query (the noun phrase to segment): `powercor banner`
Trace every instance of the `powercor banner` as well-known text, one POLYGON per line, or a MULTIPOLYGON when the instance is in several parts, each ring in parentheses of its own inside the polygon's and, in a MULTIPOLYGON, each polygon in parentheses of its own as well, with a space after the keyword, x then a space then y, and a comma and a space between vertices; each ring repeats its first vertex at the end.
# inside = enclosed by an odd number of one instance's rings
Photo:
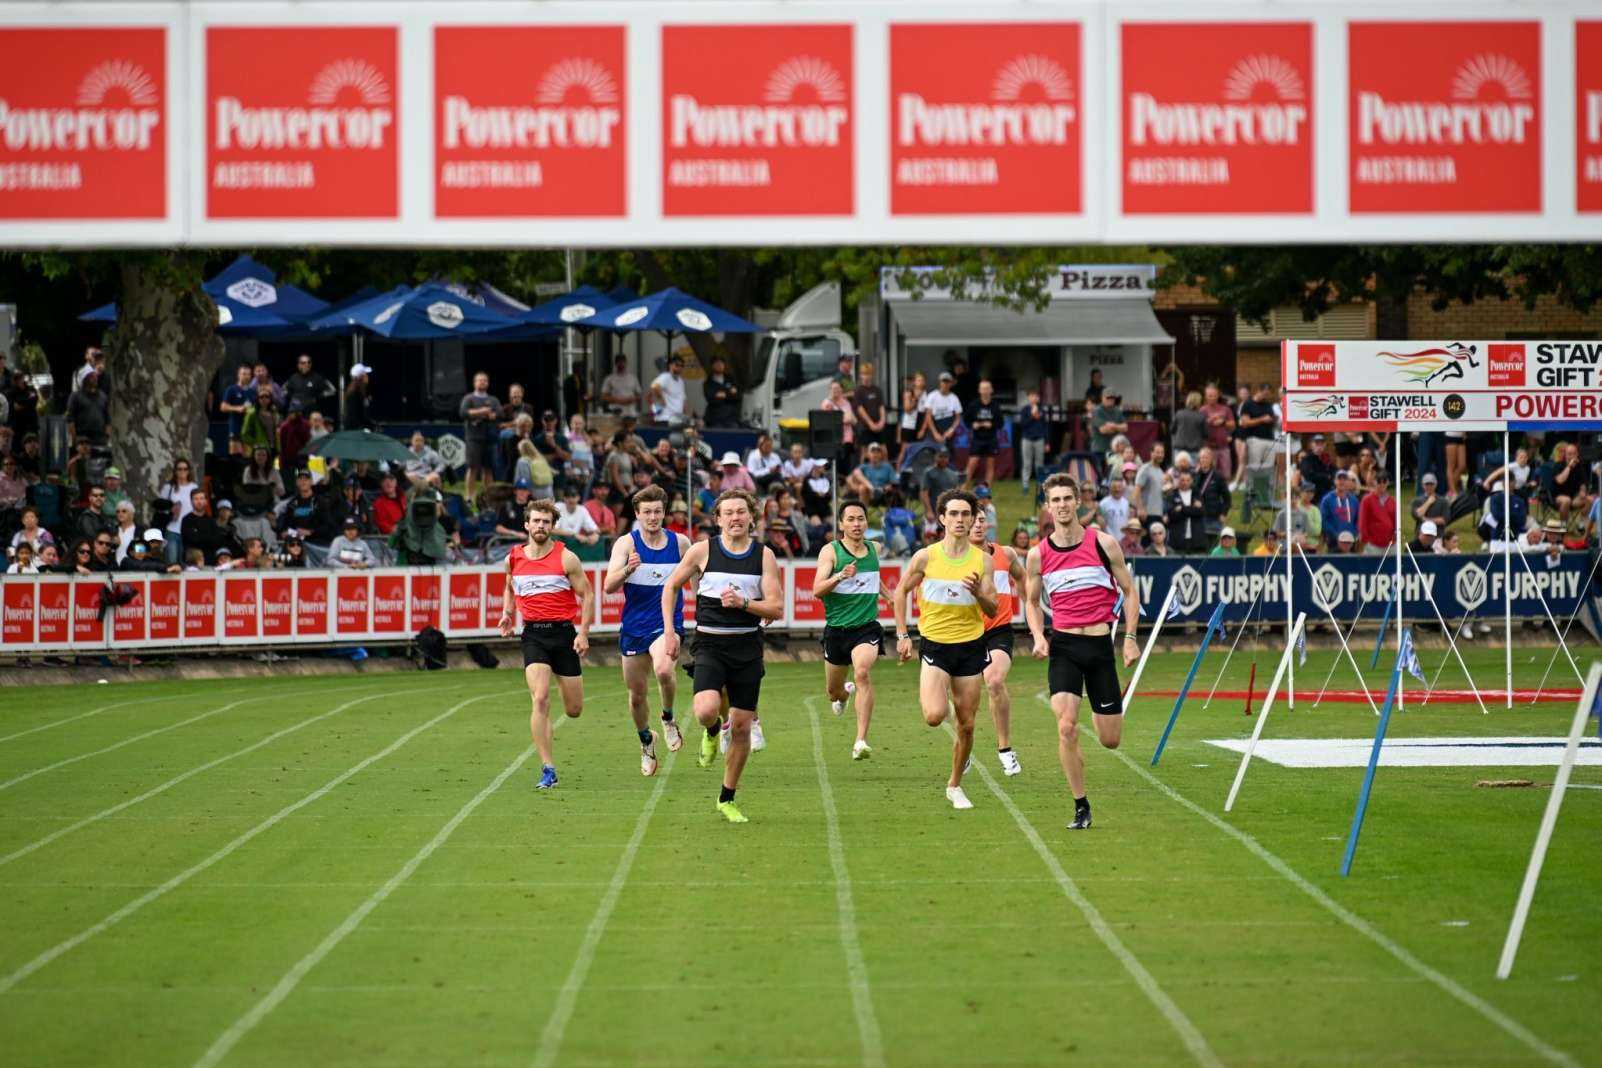
POLYGON ((1314 206, 1313 26, 1306 22, 1251 24, 1218 22, 1210 23, 1130 23, 1122 26, 1120 65, 1122 78, 1122 202, 1125 213, 1312 213, 1314 206))
POLYGON ((1291 430, 1500 429, 1509 422, 1573 423, 1579 426, 1602 423, 1602 341, 1529 341, 1283 342, 1282 370, 1285 386, 1286 424, 1291 430))
POLYGON ((820 245, 1472 242, 1602 241, 1602 14, 1583 0, 1467 4, 1446 0, 1333 5, 1312 0, 1075 0, 1071 2, 916 0, 383 0, 55 0, 0 5, 0 247, 249 246, 604 248, 820 245))
POLYGON ((133 27, 118 29, 0 28, 0 219, 160 219, 166 215, 167 98, 166 29, 133 27))
POLYGON ((896 23, 890 26, 891 208, 892 214, 1074 214, 1082 211, 1082 26, 1078 23, 1019 23, 999 24, 896 23))
MULTIPOLYGON (((1142 605, 1160 605, 1173 585, 1178 621, 1204 622, 1218 603, 1225 605, 1224 620, 1237 623, 1251 617, 1284 624, 1286 573, 1284 557, 1144 557, 1131 561, 1142 605)), ((1502 613, 1505 572, 1500 554, 1427 554, 1417 557, 1418 573, 1408 563, 1401 584, 1405 619, 1434 621, 1431 598, 1446 620, 1460 622, 1467 617, 1499 618, 1502 613)), ((1348 622, 1360 616, 1377 623, 1396 590, 1395 559, 1356 555, 1307 557, 1308 568, 1295 560, 1291 580, 1293 604, 1313 622, 1333 617, 1348 622)), ((1541 598, 1560 622, 1575 612, 1582 599, 1592 604, 1602 590, 1585 588, 1594 558, 1585 553, 1563 553, 1553 557, 1543 552, 1528 555, 1529 571, 1515 559, 1512 569, 1513 616, 1546 619, 1541 598)), ((1597 617, 1595 605, 1581 616, 1595 633, 1597 617)))

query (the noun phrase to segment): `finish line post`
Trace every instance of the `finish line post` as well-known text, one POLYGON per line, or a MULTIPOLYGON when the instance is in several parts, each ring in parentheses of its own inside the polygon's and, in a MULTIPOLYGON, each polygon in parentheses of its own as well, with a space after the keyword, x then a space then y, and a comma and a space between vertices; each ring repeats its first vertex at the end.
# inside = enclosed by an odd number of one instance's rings
POLYGON ((1401 644, 1397 654, 1384 704, 1381 711, 1369 760, 1354 812, 1340 871, 1342 878, 1349 874, 1355 854, 1391 712, 1395 704, 1401 675, 1411 639, 1410 631, 1404 631, 1401 644))
POLYGON ((1158 742, 1151 760, 1151 766, 1156 766, 1176 723, 1181 709, 1216 630, 1221 624, 1225 605, 1221 602, 1215 609, 1210 619, 1200 647, 1177 697, 1170 716, 1158 742))

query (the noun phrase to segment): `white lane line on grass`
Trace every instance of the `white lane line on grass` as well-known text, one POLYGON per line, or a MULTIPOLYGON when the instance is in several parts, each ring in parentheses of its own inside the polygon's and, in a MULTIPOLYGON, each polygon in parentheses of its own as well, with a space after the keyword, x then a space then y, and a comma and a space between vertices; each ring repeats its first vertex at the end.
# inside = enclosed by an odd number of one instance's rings
MULTIPOLYGON (((1201 1033, 1116 934, 1112 927, 1066 872, 1033 825, 992 776, 982 762, 975 762, 974 766, 991 792, 1009 813, 1068 899, 1080 911, 1097 937, 1119 961, 1145 995, 1173 1028, 1195 1061, 1209 1068, 1222 1068, 1222 1063, 1201 1033)), ((947 723, 946 732, 954 734, 952 727, 947 723)))
POLYGON ((1473 1010, 1547 1061, 1570 1068, 1577 1068, 1576 1063, 1568 1054, 1549 1045, 1518 1022, 1442 973, 1431 967, 1357 915, 1343 906, 1248 834, 1186 798, 1120 751, 1112 750, 1112 755, 1167 796, 1239 842, 1276 872, 1306 894, 1350 928, 1365 936, 1409 969, 1473 1010))
POLYGON ((190 769, 136 796, 73 823, 0 857, 0 866, 4 866, 86 826, 110 817, 153 797, 199 774, 264 747, 273 742, 363 702, 400 695, 403 691, 389 691, 357 698, 334 708, 272 733, 248 746, 190 769))
POLYGON ((355 909, 310 952, 294 965, 278 982, 273 989, 223 1032, 196 1062, 196 1068, 211 1068, 227 1056, 234 1046, 290 995, 305 976, 331 952, 422 865, 486 799, 493 794, 534 755, 535 749, 531 744, 482 790, 462 807, 441 829, 390 878, 355 909))
POLYGON ((533 1062, 534 1068, 549 1068, 554 1064, 564 1039, 565 1031, 575 1009, 578 995, 586 980, 600 941, 628 878, 634 860, 676 761, 676 753, 670 753, 658 779, 637 820, 633 831, 604 894, 591 920, 572 966, 561 988, 551 1014, 542 1032, 533 1062))
MULTIPOLYGON (((6 742, 120 708, 143 704, 180 699, 170 695, 152 697, 119 702, 107 705, 0 737, 0 743, 6 742)), ((211 691, 208 696, 213 696, 242 692, 239 688, 219 691, 211 691)))
POLYGON ((825 764, 821 731, 815 696, 807 696, 805 703, 812 734, 814 759, 827 827, 828 849, 836 890, 838 932, 845 957, 862 1052, 862 1063, 869 1068, 880 1068, 886 1064, 881 1033, 874 1009, 868 972, 858 933, 851 879, 845 858, 834 797, 825 764))
POLYGON ((392 754, 418 735, 438 724, 468 705, 491 698, 508 696, 519 691, 503 691, 465 699, 422 724, 406 732, 385 748, 361 761, 319 788, 280 810, 237 837, 201 861, 118 909, 90 927, 44 951, 21 967, 0 979, 0 995, 5 993, 59 957, 115 925, 217 863, 294 813, 318 800, 372 764, 392 754))

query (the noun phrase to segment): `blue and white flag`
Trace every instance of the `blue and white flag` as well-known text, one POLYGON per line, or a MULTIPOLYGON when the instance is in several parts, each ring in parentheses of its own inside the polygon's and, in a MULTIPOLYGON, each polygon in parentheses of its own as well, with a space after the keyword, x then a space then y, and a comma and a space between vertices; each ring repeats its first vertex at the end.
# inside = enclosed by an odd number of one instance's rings
MULTIPOLYGON (((1115 621, 1121 618, 1121 611, 1125 598, 1124 592, 1120 589, 1118 593, 1117 599, 1112 609, 1112 616, 1115 621)), ((1146 613, 1144 604, 1139 606, 1137 611, 1138 617, 1145 617, 1146 613)), ((1176 613, 1170 612, 1170 619, 1176 613)))
POLYGON ((1401 658, 1404 669, 1419 681, 1428 685, 1428 681, 1423 671, 1417 656, 1410 629, 1404 631, 1401 653, 1401 658))
POLYGON ((1169 607, 1165 617, 1165 622, 1175 620, 1181 613, 1181 609, 1177 597, 1169 602, 1169 607))
POLYGON ((1296 645, 1298 654, 1298 666, 1305 666, 1307 658, 1307 649, 1305 633, 1305 629, 1298 633, 1296 645))

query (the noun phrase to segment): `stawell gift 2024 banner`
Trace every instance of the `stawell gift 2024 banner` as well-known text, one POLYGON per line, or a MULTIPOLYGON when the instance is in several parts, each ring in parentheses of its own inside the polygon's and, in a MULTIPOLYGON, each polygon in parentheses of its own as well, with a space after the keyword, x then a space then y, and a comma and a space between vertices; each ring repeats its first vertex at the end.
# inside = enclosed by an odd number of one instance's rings
POLYGON ((773 245, 1602 241, 1602 11, 1574 0, 1471 5, 1435 0, 1341 7, 1307 0, 934 4, 911 0, 478 0, 449 4, 416 0, 265 0, 261 4, 65 1, 0 5, 0 213, 8 246, 235 245, 598 247, 773 245))
POLYGON ((1281 349, 1287 426, 1293 430, 1435 429, 1498 430, 1510 424, 1547 424, 1602 430, 1602 342, 1559 340, 1503 341, 1453 341, 1389 342, 1284 342, 1281 349))

